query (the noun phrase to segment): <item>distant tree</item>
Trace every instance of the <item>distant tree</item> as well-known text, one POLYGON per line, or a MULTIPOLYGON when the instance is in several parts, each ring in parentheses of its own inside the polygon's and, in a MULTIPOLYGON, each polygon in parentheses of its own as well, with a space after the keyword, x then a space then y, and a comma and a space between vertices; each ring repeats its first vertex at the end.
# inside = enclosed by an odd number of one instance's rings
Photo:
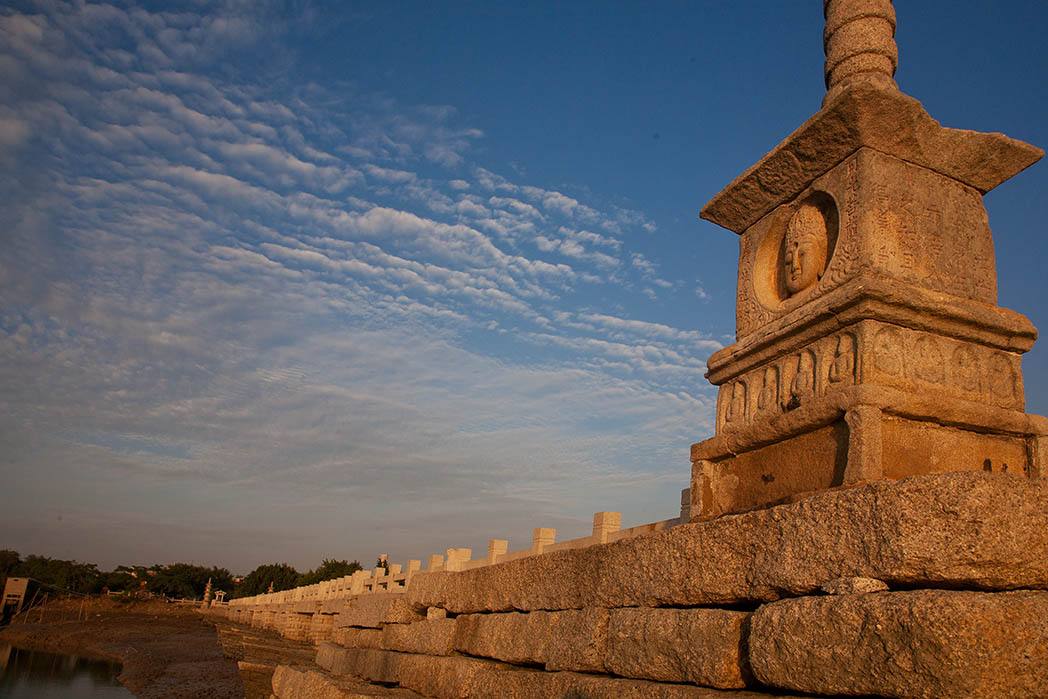
POLYGON ((29 555, 11 569, 10 576, 30 577, 51 587, 87 594, 95 591, 100 575, 97 567, 93 564, 82 563, 72 560, 53 559, 43 556, 29 555))
POLYGON ((105 572, 101 574, 97 585, 99 593, 104 590, 114 592, 131 592, 138 589, 138 581, 126 572, 114 570, 110 572, 105 572))
POLYGON ((208 579, 212 579, 213 589, 232 589, 232 576, 227 569, 201 566, 185 563, 176 563, 163 566, 152 576, 147 576, 147 589, 152 592, 174 598, 197 599, 202 598, 208 579))
POLYGON ((295 568, 285 563, 278 564, 265 564, 259 566, 245 577, 234 593, 237 598, 266 593, 271 583, 275 592, 294 588, 299 584, 300 575, 295 568))
POLYGON ((104 589, 113 592, 136 592, 145 588, 147 580, 146 567, 142 566, 129 566, 119 565, 112 571, 101 574, 98 585, 99 593, 104 589))
POLYGON ((321 565, 316 568, 301 575, 299 581, 298 585, 309 585, 328 580, 339 578, 350 575, 359 570, 363 570, 361 564, 355 560, 351 562, 346 560, 324 559, 321 565))

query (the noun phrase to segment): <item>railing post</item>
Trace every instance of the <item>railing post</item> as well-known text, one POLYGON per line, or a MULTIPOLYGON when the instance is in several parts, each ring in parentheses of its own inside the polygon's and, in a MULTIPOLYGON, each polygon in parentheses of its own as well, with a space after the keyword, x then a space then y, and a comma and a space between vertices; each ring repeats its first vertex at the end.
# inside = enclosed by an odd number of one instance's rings
POLYGON ((487 563, 490 565, 497 563, 500 557, 504 556, 508 550, 508 540, 502 539, 490 539, 488 543, 487 563))
POLYGON ((541 554, 547 546, 551 545, 555 542, 556 532, 556 528, 534 528, 533 533, 532 546, 531 551, 532 555, 541 554))
POLYGON ((364 593, 364 582, 367 576, 366 570, 358 570, 353 573, 351 577, 351 586, 350 588, 351 594, 356 595, 364 593))
POLYGON ((446 556, 447 556, 445 569, 449 571, 458 571, 462 569, 462 564, 471 560, 472 550, 469 548, 451 548, 446 550, 446 556))
POLYGON ((607 543, 610 534, 619 531, 621 527, 621 513, 617 512, 597 512, 593 516, 592 536, 597 543, 607 543))

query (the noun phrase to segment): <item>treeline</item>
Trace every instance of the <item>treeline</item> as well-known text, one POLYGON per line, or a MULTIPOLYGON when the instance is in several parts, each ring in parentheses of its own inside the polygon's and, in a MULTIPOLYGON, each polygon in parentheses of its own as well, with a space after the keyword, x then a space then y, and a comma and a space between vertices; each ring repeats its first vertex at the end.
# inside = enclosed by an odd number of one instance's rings
POLYGON ((202 599, 208 579, 212 580, 212 590, 224 590, 230 598, 288 589, 349 575, 363 567, 356 561, 326 559, 315 569, 301 574, 288 564, 263 564, 241 579, 232 575, 228 569, 183 563, 146 566, 118 566, 111 571, 102 571, 94 564, 29 555, 23 559, 17 551, 0 550, 0 590, 7 577, 30 577, 52 588, 84 594, 96 594, 108 591, 126 593, 149 593, 170 598, 202 599))
POLYGON ((325 559, 319 567, 301 574, 293 567, 285 563, 261 565, 245 577, 235 590, 234 597, 250 596, 270 592, 277 592, 300 586, 312 584, 349 575, 363 568, 356 560, 350 562, 345 560, 325 559))

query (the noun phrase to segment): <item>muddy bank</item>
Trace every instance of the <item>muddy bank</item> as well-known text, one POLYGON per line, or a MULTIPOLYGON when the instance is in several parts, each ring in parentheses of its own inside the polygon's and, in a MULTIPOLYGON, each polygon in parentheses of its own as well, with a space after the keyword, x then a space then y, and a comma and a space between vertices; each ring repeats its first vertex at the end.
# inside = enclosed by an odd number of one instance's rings
POLYGON ((223 698, 244 697, 244 690, 235 661, 224 657, 214 625, 191 608, 156 602, 122 604, 107 600, 92 600, 84 606, 84 620, 77 621, 81 602, 56 602, 46 606, 42 624, 36 611, 30 615, 30 623, 18 623, 0 629, 0 644, 7 643, 20 647, 108 660, 122 664, 119 680, 139 698, 185 698, 194 697, 223 698))

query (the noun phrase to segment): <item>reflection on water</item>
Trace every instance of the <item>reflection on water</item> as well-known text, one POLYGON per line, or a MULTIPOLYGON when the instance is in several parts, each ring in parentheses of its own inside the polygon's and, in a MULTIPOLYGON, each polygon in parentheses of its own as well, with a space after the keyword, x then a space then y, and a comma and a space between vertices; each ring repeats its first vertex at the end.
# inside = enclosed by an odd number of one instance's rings
POLYGON ((131 693, 117 682, 120 665, 103 661, 89 660, 75 656, 26 650, 0 644, 0 697, 7 699, 48 699, 52 698, 87 699, 112 699, 133 697, 131 693))

